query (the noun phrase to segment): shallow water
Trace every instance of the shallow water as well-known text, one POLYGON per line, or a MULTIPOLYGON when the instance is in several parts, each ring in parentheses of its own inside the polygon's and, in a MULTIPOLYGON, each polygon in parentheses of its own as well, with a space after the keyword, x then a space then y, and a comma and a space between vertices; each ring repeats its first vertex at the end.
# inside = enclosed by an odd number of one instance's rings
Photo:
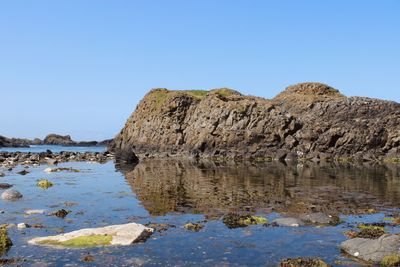
MULTIPOLYGON (((44 266, 143 266, 276 266, 282 258, 304 256, 318 256, 335 266, 337 260, 345 261, 347 265, 360 266, 340 253, 338 245, 347 238, 342 232, 352 229, 360 222, 383 222, 388 213, 397 212, 400 196, 400 168, 396 166, 364 166, 300 165, 288 166, 278 163, 230 163, 218 164, 208 161, 144 160, 134 168, 117 169, 112 161, 105 164, 89 163, 63 163, 59 167, 72 167, 82 171, 78 173, 63 172, 47 174, 43 171, 48 165, 29 167, 30 174, 23 176, 16 173, 24 167, 20 166, 10 172, 1 169, 7 176, 0 178, 0 183, 10 183, 25 196, 22 200, 11 202, 0 201, 0 209, 6 212, 0 215, 1 223, 15 223, 42 224, 46 227, 42 229, 29 228, 25 230, 10 229, 9 233, 14 245, 4 258, 22 258, 28 260, 21 265, 30 266, 40 263, 44 266), (56 249, 26 245, 28 240, 33 237, 59 234, 61 230, 67 232, 83 228, 120 224, 129 222, 148 223, 167 223, 175 226, 164 232, 157 232, 143 244, 137 244, 127 247, 114 247, 87 249, 56 249), (294 215, 307 212, 322 211, 328 213, 339 212, 344 223, 338 226, 320 227, 308 226, 295 228, 275 227, 259 225, 236 229, 228 229, 222 222, 221 217, 229 211, 254 213, 267 217, 270 221, 285 214, 294 215), (45 209, 47 213, 62 208, 72 211, 65 219, 44 215, 24 215, 27 209, 45 209), (187 231, 182 227, 186 223, 206 220, 204 229, 198 232, 187 231), (54 183, 54 187, 44 190, 36 186, 37 179, 46 178, 54 183), (89 253, 95 257, 95 262, 86 263, 81 259, 89 253), (66 205, 66 202, 75 202, 75 205, 66 205)), ((398 232, 397 227, 386 227, 389 232, 398 232)))

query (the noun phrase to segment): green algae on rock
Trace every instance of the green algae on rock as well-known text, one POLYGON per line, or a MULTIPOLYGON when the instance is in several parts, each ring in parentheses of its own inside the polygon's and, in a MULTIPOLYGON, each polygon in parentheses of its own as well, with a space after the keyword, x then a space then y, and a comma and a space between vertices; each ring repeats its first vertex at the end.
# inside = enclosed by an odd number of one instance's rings
POLYGON ((248 215, 241 215, 234 213, 229 213, 223 217, 223 223, 229 228, 234 229, 232 228, 246 227, 250 225, 265 224, 269 221, 265 218, 256 216, 248 215))
POLYGON ((392 255, 386 256, 382 259, 381 264, 383 266, 400 266, 400 255, 398 254, 394 254, 392 255))
POLYGON ((328 267, 331 265, 329 265, 321 259, 317 258, 294 258, 292 259, 285 259, 280 263, 280 267, 328 267))
POLYGON ((110 245, 113 238, 113 235, 109 235, 105 234, 107 235, 97 235, 81 236, 64 241, 50 240, 43 240, 39 242, 38 243, 38 244, 45 245, 60 246, 64 247, 79 248, 91 247, 104 246, 110 245))
POLYGON ((7 230, 5 226, 1 226, 3 227, 0 227, 0 255, 4 254, 6 252, 10 249, 13 244, 11 240, 8 235, 7 230))
POLYGON ((134 243, 142 242, 148 238, 152 234, 154 230, 143 225, 134 223, 127 223, 129 224, 107 226, 98 228, 88 228, 54 236, 42 237, 35 238, 28 241, 29 244, 34 245, 52 246, 59 247, 81 248, 103 246, 121 245, 122 246, 130 245, 134 243))
POLYGON ((53 186, 54 184, 48 180, 46 179, 42 179, 37 182, 37 186, 43 189, 47 189, 53 186))

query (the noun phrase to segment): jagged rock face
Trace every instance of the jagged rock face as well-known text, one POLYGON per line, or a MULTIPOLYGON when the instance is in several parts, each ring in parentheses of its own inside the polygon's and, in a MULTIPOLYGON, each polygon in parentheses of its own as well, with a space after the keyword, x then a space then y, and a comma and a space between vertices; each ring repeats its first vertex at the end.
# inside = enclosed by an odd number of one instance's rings
POLYGON ((133 149, 137 153, 159 154, 165 153, 183 155, 238 157, 292 158, 299 155, 320 158, 329 156, 346 158, 351 157, 363 158, 367 160, 378 158, 389 154, 396 157, 400 152, 398 148, 400 141, 400 105, 393 102, 358 97, 348 98, 340 94, 338 90, 320 83, 303 83, 289 87, 275 98, 271 100, 256 97, 244 96, 234 90, 224 89, 208 91, 171 91, 164 89, 154 89, 148 93, 128 120, 125 126, 110 146, 111 150, 133 149))

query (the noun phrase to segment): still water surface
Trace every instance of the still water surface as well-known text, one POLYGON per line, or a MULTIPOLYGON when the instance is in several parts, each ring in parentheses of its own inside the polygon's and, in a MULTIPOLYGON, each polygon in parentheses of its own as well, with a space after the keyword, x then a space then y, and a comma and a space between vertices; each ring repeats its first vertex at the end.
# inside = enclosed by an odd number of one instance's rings
MULTIPOLYGON (((340 252, 338 245, 347 238, 342 232, 352 229, 360 222, 383 222, 385 217, 397 212, 400 199, 400 170, 398 166, 297 165, 289 166, 278 163, 229 163, 219 164, 208 161, 149 160, 141 161, 135 168, 118 169, 112 161, 105 164, 89 163, 65 163, 58 166, 80 169, 79 173, 62 172, 48 174, 43 171, 48 165, 29 167, 30 173, 24 176, 17 174, 24 166, 20 166, 11 171, 1 170, 7 176, 0 178, 2 183, 10 183, 24 195, 23 199, 15 202, 0 201, 0 209, 5 211, 0 217, 1 224, 7 223, 14 224, 23 222, 33 225, 39 223, 45 225, 43 229, 30 228, 25 230, 10 229, 9 233, 14 245, 4 258, 22 258, 28 260, 21 265, 33 266, 139 266, 276 266, 282 258, 304 256, 318 256, 335 266, 338 260, 345 261, 347 265, 359 266, 357 262, 352 262, 340 252), (62 231, 67 232, 83 228, 120 224, 129 222, 148 223, 165 223, 174 226, 163 232, 157 232, 143 244, 137 244, 127 247, 112 247, 77 250, 73 249, 63 250, 26 245, 28 239, 38 236, 54 235, 62 231), (228 229, 222 222, 223 215, 229 212, 248 212, 266 217, 270 221, 282 215, 296 216, 303 213, 321 211, 327 213, 339 213, 344 223, 334 227, 320 227, 308 226, 295 228, 275 227, 259 225, 236 229, 228 229), (65 219, 44 215, 24 215, 27 209, 44 209, 48 213, 62 208, 72 211, 65 219), (205 228, 198 232, 189 232, 182 227, 186 222, 205 222, 205 228), (48 178, 55 186, 45 190, 36 187, 37 179, 48 178), (94 256, 95 262, 85 263, 82 258, 89 253, 94 256)), ((398 232, 397 227, 387 226, 388 232, 398 232)))

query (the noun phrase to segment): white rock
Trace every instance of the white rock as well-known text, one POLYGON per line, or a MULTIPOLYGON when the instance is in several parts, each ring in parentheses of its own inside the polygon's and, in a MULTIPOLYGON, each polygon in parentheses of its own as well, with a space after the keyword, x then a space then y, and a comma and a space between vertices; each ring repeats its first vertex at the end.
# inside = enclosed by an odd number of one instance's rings
POLYGON ((20 230, 25 229, 29 227, 26 223, 19 223, 17 226, 18 229, 20 230))
POLYGON ((44 214, 45 212, 45 210, 39 209, 37 210, 27 210, 26 209, 25 214, 29 215, 40 214, 44 214))
POLYGON ((49 173, 53 172, 52 171, 52 169, 50 168, 46 168, 44 171, 44 172, 49 173))
POLYGON ((53 241, 64 242, 78 237, 96 235, 112 235, 112 240, 109 245, 118 245, 123 246, 130 245, 134 243, 151 234, 154 230, 143 225, 134 223, 130 223, 128 224, 107 226, 107 227, 83 229, 67 233, 54 236, 42 237, 35 238, 28 241, 29 244, 34 245, 45 245, 40 243, 44 241, 53 241))

